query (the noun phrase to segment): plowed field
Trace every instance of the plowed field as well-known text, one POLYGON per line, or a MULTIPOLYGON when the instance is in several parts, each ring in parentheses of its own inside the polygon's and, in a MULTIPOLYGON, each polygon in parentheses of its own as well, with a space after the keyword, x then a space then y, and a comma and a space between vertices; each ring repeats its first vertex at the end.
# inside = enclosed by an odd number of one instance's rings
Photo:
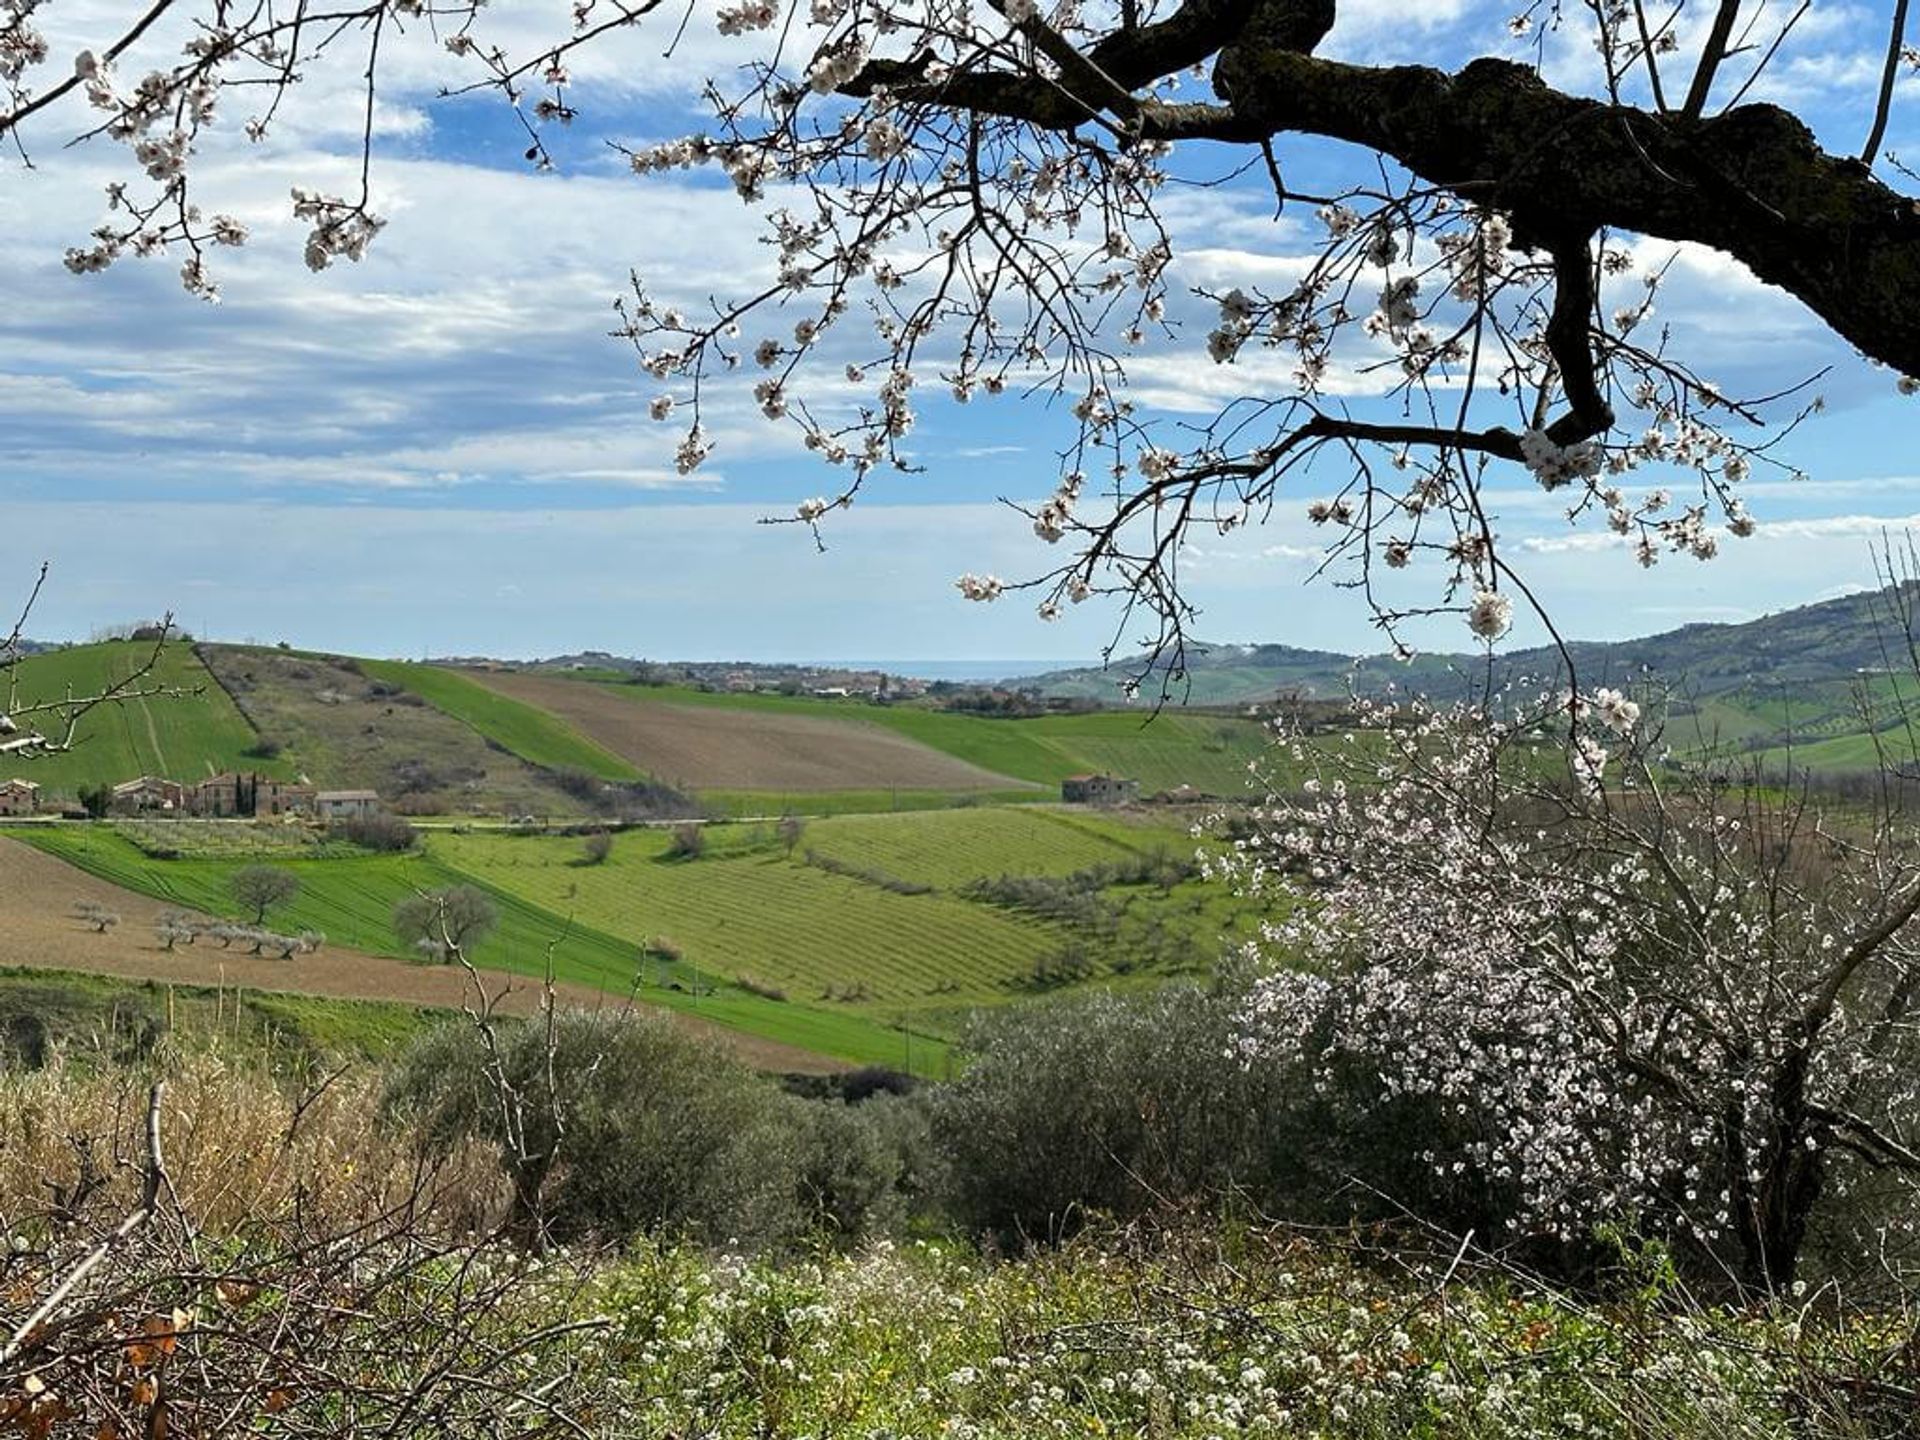
POLYGON ((475 671, 469 677, 503 694, 559 715, 593 741, 668 783, 695 788, 813 791, 856 789, 999 790, 1021 788, 1022 782, 967 763, 898 734, 863 721, 709 706, 687 706, 633 697, 594 683, 521 673, 475 671))

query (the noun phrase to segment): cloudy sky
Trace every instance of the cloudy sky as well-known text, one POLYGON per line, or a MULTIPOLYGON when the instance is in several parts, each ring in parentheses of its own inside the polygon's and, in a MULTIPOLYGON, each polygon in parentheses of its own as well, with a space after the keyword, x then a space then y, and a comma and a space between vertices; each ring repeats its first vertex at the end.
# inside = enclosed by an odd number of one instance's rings
MULTIPOLYGON (((196 633, 386 654, 535 654, 587 648, 676 657, 1056 660, 1091 656, 1125 630, 1116 611, 1092 603, 1047 626, 1024 600, 970 606, 952 587, 960 571, 1032 576, 1054 558, 1003 500, 1036 501, 1054 486, 1060 407, 1009 397, 962 407, 929 396, 912 444, 924 473, 885 479, 828 529, 824 554, 801 527, 757 524, 833 484, 784 429, 755 416, 747 383, 713 402, 714 457, 690 477, 674 471, 675 430, 647 418, 657 385, 607 333, 630 270, 690 305, 770 271, 753 213, 711 175, 634 176, 609 141, 640 145, 701 127, 697 82, 744 59, 701 1, 672 59, 657 28, 577 56, 570 96, 581 119, 553 136, 554 172, 528 167, 521 125, 498 97, 436 98, 468 73, 423 26, 390 47, 378 114, 373 207, 390 222, 362 263, 308 274, 288 193, 295 184, 341 193, 356 184, 360 81, 352 64, 312 67, 260 144, 241 136, 250 99, 229 97, 195 160, 202 205, 246 221, 252 242, 216 255, 219 306, 184 292, 174 260, 126 261, 99 275, 71 276, 60 258, 103 218, 102 186, 137 177, 124 148, 104 140, 64 147, 86 116, 75 106, 43 115, 0 163, 1 533, 18 590, 42 557, 55 566, 33 633, 56 638, 171 608, 196 633)), ((1772 391, 1822 368, 1827 411, 1782 448, 1805 482, 1756 477, 1749 500, 1763 528, 1708 565, 1677 558, 1642 572, 1614 537, 1566 524, 1559 503, 1515 478, 1500 489, 1500 527, 1566 634, 1609 638, 1804 604, 1871 580, 1870 543, 1920 513, 1920 402, 1836 345, 1798 305, 1712 255, 1641 246, 1642 266, 1673 262, 1659 313, 1698 367, 1732 393, 1772 391)), ((1185 570, 1206 637, 1368 650, 1380 643, 1357 596, 1321 579, 1306 490, 1287 494, 1268 526, 1197 547, 1185 570)), ((1281 274, 1313 241, 1310 216, 1277 223, 1258 178, 1168 192, 1177 295, 1281 274)), ((1784 63, 1754 93, 1795 105, 1833 146, 1855 149, 1885 36, 1875 8, 1818 0, 1784 63)), ((1327 51, 1350 58, 1446 60, 1486 47, 1517 54, 1498 6, 1348 0, 1327 51)), ((1186 306, 1184 339, 1138 360, 1134 396, 1171 426, 1261 387, 1260 363, 1216 368, 1204 357, 1205 307, 1186 306)), ((123 0, 54 0, 43 12, 55 74, 112 38, 123 0)), ((565 0, 496 0, 483 33, 521 51, 567 34, 565 0)), ((1575 36, 1547 37, 1548 71, 1580 84, 1591 66, 1575 36)), ((1288 151, 1289 175, 1335 174, 1349 157, 1304 144, 1288 151)), ((1242 157, 1203 154, 1179 161, 1183 179, 1216 179, 1242 157)), ((1920 105, 1896 107, 1889 148, 1912 151, 1920 105)), ((1415 638, 1454 649, 1466 636, 1452 620, 1415 638)), ((182 38, 156 32, 149 58, 123 63, 136 76, 182 38)))

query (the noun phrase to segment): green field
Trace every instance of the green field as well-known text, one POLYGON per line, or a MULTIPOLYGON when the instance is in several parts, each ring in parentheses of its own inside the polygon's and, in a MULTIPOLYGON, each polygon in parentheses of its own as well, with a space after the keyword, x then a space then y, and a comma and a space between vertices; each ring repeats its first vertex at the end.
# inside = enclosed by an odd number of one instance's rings
MULTIPOLYGON (((443 857, 441 847, 457 837, 448 837, 427 854, 292 861, 285 865, 301 878, 300 895, 269 918, 280 931, 319 930, 332 942, 374 954, 413 959, 392 933, 391 916, 396 904, 416 892, 464 883, 477 884, 494 896, 501 922, 472 955, 477 965, 531 975, 543 974, 550 946, 557 978, 627 996, 641 976, 643 928, 624 936, 595 927, 594 917, 558 884, 537 891, 553 908, 537 903, 525 888, 494 884, 491 871, 513 868, 497 864, 465 869, 443 857)), ((849 1009, 826 1009, 765 998, 730 984, 732 972, 652 960, 648 959, 638 997, 647 1003, 694 1013, 730 1028, 855 1063, 901 1064, 908 1039, 879 1017, 849 1009)), ((230 896, 232 875, 247 858, 155 860, 106 827, 70 825, 21 828, 16 836, 115 884, 190 909, 227 917, 239 914, 230 896)), ((944 1064, 944 1045, 914 1039, 914 1066, 926 1072, 944 1064)), ((512 847, 520 842, 507 837, 460 837, 480 846, 512 847)))
MULTIPOLYGON (((225 770, 246 769, 284 778, 293 774, 288 762, 250 758, 243 753, 259 738, 187 643, 166 645, 153 671, 139 685, 188 692, 99 706, 82 718, 73 750, 33 760, 21 773, 42 786, 44 797, 70 797, 83 785, 120 782, 150 773, 190 783, 225 770)), ((24 704, 94 693, 127 675, 153 653, 151 643, 105 642, 27 657, 18 667, 18 700, 24 704)))
POLYGON ((548 769, 579 769, 608 781, 633 781, 647 778, 639 769, 579 734, 556 716, 491 690, 455 672, 439 667, 414 662, 359 660, 359 669, 368 677, 407 689, 517 757, 548 769))
POLYGON ((953 809, 931 814, 878 814, 819 821, 806 826, 797 849, 815 851, 840 861, 944 889, 957 889, 970 881, 1004 874, 1057 875, 1160 851, 1191 855, 1196 844, 1184 829, 1170 824, 1139 825, 1097 814, 1083 814, 1056 806, 1016 808, 953 809))
POLYGON ((661 939, 701 974, 779 990, 793 1003, 829 1007, 951 1036, 971 1011, 1073 983, 1154 983, 1170 974, 1205 972, 1228 939, 1249 934, 1252 918, 1221 888, 1187 880, 1165 889, 1142 883, 1100 883, 1078 918, 1053 918, 963 892, 970 882, 1008 874, 1061 876, 1157 853, 1191 855, 1195 843, 1178 830, 1025 808, 993 808, 811 819, 790 856, 770 826, 711 826, 706 853, 699 859, 671 859, 667 834, 646 830, 621 833, 603 865, 581 866, 577 839, 473 833, 435 837, 435 852, 451 866, 548 910, 566 909, 597 930, 640 940, 661 939))

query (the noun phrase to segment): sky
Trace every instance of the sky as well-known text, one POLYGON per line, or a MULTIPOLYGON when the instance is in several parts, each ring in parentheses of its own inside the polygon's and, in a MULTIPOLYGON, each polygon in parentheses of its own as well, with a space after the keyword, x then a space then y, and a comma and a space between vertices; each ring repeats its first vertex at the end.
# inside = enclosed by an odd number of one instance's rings
MULTIPOLYGON (((215 253, 218 306, 185 293, 174 260, 127 260, 98 275, 69 275, 60 258, 103 218, 102 186, 136 174, 124 148, 102 139, 66 147, 84 114, 72 106, 42 115, 0 165, 0 533, 8 540, 0 597, 25 590, 42 558, 54 568, 30 632, 54 640, 171 609, 193 633, 384 655, 534 655, 593 649, 664 658, 898 658, 1058 662, 1129 650, 1140 626, 1097 599, 1045 624, 1026 598, 970 605, 953 586, 960 572, 1030 577, 1057 560, 1006 500, 1035 503, 1055 485, 1062 406, 1011 395, 961 406, 929 394, 911 445, 921 473, 882 477, 815 542, 803 527, 759 523, 834 485, 788 430, 759 420, 746 381, 713 398, 714 456, 689 477, 674 470, 677 430, 647 417, 659 386, 608 333, 631 270, 689 305, 771 271, 754 214, 712 175, 633 175, 612 142, 641 145, 703 127, 696 85, 751 53, 718 33, 702 0, 670 61, 657 28, 578 55, 570 95, 581 118, 552 134, 553 172, 528 166, 519 121, 496 95, 440 99, 440 88, 469 74, 420 26, 389 50, 377 116, 373 207, 389 221, 362 262, 307 272, 289 187, 346 191, 355 181, 361 90, 352 64, 314 66, 257 145, 242 137, 248 99, 230 99, 194 158, 202 205, 246 221, 251 243, 215 253)), ((1771 391, 1819 370, 1827 410, 1782 446, 1803 482, 1758 473, 1747 489, 1761 529, 1708 564, 1677 557, 1642 571, 1601 525, 1568 526, 1560 502, 1515 475, 1497 483, 1500 530, 1563 635, 1620 639, 1702 619, 1745 619, 1870 584, 1872 544, 1920 520, 1920 402, 1837 343, 1796 302, 1713 254, 1641 242, 1641 267, 1672 263, 1657 313, 1699 368, 1734 393, 1771 391)), ((1212 312, 1189 293, 1286 273, 1315 241, 1310 215, 1276 221, 1260 175, 1222 185, 1174 184, 1166 196, 1181 339, 1137 358, 1130 391, 1145 415, 1173 428, 1285 377, 1257 355, 1217 367, 1203 353, 1212 312)), ((1324 538, 1303 516, 1313 485, 1286 491, 1267 525, 1197 542, 1183 566, 1201 637, 1369 652, 1383 644, 1360 597, 1316 572, 1324 538)), ((1792 105, 1833 146, 1854 149, 1885 34, 1875 8, 1821 0, 1754 95, 1792 105)), ((1378 62, 1523 53, 1494 5, 1347 3, 1323 53, 1378 62)), ((112 38, 120 0, 55 0, 43 12, 54 74, 112 38)), ((518 51, 565 36, 568 6, 558 0, 495 0, 483 31, 518 51)), ((1549 78, 1583 87, 1593 67, 1572 33, 1542 38, 1549 78)), ((1289 177, 1351 174, 1351 156, 1312 142, 1284 146, 1289 177)), ((1215 180, 1242 157, 1202 152, 1175 162, 1181 182, 1215 180)), ((1889 149, 1918 151, 1912 81, 1894 112, 1889 149)), ((1464 649, 1471 638, 1452 616, 1411 632, 1427 648, 1464 649)), ((156 31, 150 65, 182 38, 156 31)), ((1543 638, 1524 615, 1509 643, 1543 638)))

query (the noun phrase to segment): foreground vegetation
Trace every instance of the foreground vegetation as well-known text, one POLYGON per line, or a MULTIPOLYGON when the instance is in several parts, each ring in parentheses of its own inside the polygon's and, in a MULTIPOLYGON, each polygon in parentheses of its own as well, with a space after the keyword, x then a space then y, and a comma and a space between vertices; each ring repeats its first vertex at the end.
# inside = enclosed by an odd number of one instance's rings
MULTIPOLYGON (((132 1068, 75 1051, 41 1069, 0 1071, 0 1334, 0 1428, 22 1434, 238 1433, 778 1437, 872 1435, 1207 1437, 1242 1432, 1365 1440, 1482 1440, 1518 1436, 1808 1437, 1857 1440, 1901 1434, 1916 1396, 1912 1316, 1885 1294, 1857 1306, 1832 1283, 1771 1307, 1727 1306, 1692 1291, 1660 1248, 1621 1241, 1579 1287, 1549 1283, 1419 1223, 1304 1228, 1172 1191, 1131 1223, 1079 1220, 1056 1246, 979 1245, 941 1177, 942 1096, 807 1099, 784 1095, 662 1027, 560 1018, 560 1049, 542 1043, 540 1026, 493 1031, 502 1052, 466 1022, 427 1035, 387 1072, 265 1071, 256 1063, 169 1041, 132 1068), (542 1056, 558 1056, 566 1139, 540 1117, 542 1056), (145 1089, 155 1078, 164 1173, 147 1153, 145 1089), (487 1098, 519 1095, 522 1124, 500 1129, 487 1098), (75 1273, 96 1237, 124 1230, 99 1266, 75 1273), (543 1230, 525 1225, 522 1189, 537 1192, 543 1230)), ((1132 1051, 1113 1060, 1163 1100, 1174 1077, 1132 1051)), ((1174 1138, 1182 1124, 1135 1103, 1133 1119, 1174 1138)), ((992 1183, 991 1157, 980 1153, 970 1183, 992 1183)), ((1059 1101, 1064 1069, 1040 1087, 1059 1101)))

